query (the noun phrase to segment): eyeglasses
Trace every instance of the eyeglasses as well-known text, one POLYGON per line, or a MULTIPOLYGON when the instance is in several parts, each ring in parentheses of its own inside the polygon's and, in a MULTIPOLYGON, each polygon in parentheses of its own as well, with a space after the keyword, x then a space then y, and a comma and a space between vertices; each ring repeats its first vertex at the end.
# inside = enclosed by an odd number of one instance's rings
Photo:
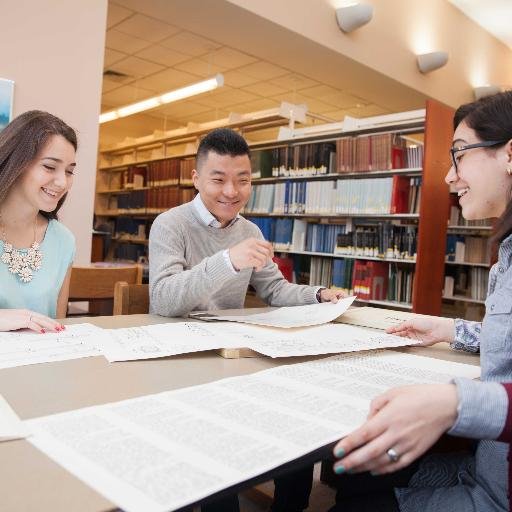
POLYGON ((502 140, 498 141, 485 141, 460 147, 454 147, 450 148, 450 153, 453 166, 456 174, 458 175, 458 169, 457 162, 456 153, 470 149, 484 147, 490 147, 502 144, 506 144, 507 140, 502 140))

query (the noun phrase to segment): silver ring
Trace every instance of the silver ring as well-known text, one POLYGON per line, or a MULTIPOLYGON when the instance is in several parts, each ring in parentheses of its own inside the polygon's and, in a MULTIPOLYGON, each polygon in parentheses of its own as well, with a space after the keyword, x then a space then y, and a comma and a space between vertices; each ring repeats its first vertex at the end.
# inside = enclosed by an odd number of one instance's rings
POLYGON ((30 315, 29 319, 29 323, 33 322, 32 321, 33 315, 30 315))
POLYGON ((396 463, 400 459, 400 455, 398 454, 394 448, 391 448, 387 450, 386 453, 391 462, 396 463))

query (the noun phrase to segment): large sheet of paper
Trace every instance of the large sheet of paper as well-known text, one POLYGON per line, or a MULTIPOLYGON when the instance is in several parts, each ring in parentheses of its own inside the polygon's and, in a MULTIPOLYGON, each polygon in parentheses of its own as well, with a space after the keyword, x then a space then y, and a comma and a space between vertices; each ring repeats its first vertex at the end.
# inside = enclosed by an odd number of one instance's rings
POLYGON ((263 313, 228 315, 210 315, 203 313, 197 315, 197 318, 205 318, 211 320, 238 322, 253 324, 272 327, 289 328, 318 325, 330 322, 340 316, 348 309, 355 299, 355 296, 340 299, 336 304, 330 302, 325 303, 300 306, 282 307, 263 313))
POLYGON ((403 347, 419 343, 418 341, 407 338, 386 334, 376 330, 348 325, 330 323, 318 326, 283 330, 264 328, 259 329, 272 332, 266 333, 253 333, 253 339, 247 341, 246 346, 255 351, 273 358, 282 357, 317 355, 363 351, 385 348, 403 347))
POLYGON ((224 332, 218 329, 213 329, 211 324, 196 322, 175 322, 137 327, 106 330, 107 336, 102 345, 102 352, 110 362, 157 358, 188 353, 224 348, 239 348, 244 341, 232 337, 227 330, 224 332))
POLYGON ((350 309, 333 321, 335 322, 385 330, 400 324, 420 317, 427 318, 436 318, 425 315, 421 315, 416 313, 371 307, 356 307, 350 309))
POLYGON ((273 328, 229 322, 208 323, 190 322, 179 322, 112 330, 108 330, 108 338, 103 339, 102 352, 110 362, 155 358, 222 348, 247 348, 271 357, 284 357, 328 354, 405 346, 418 343, 411 339, 385 334, 379 331, 341 324, 326 324, 318 326, 291 329, 273 328))
POLYGON ((32 331, 12 332, 0 332, 0 369, 33 364, 60 361, 85 357, 103 355, 99 349, 106 334, 104 330, 91 324, 82 324, 68 325, 65 330, 57 333, 36 333, 32 331))
POLYGON ((0 394, 0 441, 5 441, 24 438, 29 434, 28 428, 19 418, 4 398, 0 394))
POLYGON ((27 422, 34 435, 28 439, 34 445, 73 474, 127 512, 162 512, 183 507, 231 485, 237 484, 339 439, 361 424, 365 419, 371 399, 391 387, 404 384, 448 382, 453 376, 477 378, 480 368, 389 351, 361 354, 349 354, 301 364, 283 366, 251 375, 227 379, 207 384, 35 419, 27 422))

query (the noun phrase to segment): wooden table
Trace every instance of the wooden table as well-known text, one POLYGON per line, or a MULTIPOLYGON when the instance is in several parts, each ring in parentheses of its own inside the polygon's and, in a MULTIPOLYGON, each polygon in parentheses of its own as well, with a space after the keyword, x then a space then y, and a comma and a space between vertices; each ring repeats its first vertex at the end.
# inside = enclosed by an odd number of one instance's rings
MULTIPOLYGON (((0 370, 0 392, 22 419, 27 419, 61 412, 209 382, 228 377, 247 374, 285 364, 298 363, 312 358, 290 358, 275 360, 265 357, 234 359, 224 359, 212 351, 166 358, 140 361, 109 363, 102 357, 92 357, 60 362, 32 365, 0 370)), ((103 511, 115 508, 113 504, 52 461, 25 440, 0 443, 0 510, 9 512, 46 511, 60 512, 103 511)), ((180 321, 152 315, 128 315, 124 316, 67 319, 64 323, 71 324, 86 321, 105 328, 117 328, 180 321)), ((471 354, 453 352, 445 344, 427 348, 413 348, 401 349, 407 352, 452 361, 478 365, 478 357, 471 354)))

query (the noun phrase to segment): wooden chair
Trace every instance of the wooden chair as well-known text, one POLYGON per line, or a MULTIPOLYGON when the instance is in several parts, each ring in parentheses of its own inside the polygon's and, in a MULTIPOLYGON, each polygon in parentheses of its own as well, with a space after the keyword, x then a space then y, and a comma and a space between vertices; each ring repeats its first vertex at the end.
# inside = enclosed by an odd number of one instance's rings
POLYGON ((145 284, 129 284, 126 282, 116 282, 114 290, 113 313, 115 315, 144 314, 149 313, 149 285, 145 284))
POLYGON ((118 281, 122 281, 132 284, 141 284, 143 270, 141 265, 125 265, 121 266, 73 266, 71 273, 69 301, 89 301, 89 313, 95 315, 112 315, 113 309, 114 289, 115 285, 118 281))

